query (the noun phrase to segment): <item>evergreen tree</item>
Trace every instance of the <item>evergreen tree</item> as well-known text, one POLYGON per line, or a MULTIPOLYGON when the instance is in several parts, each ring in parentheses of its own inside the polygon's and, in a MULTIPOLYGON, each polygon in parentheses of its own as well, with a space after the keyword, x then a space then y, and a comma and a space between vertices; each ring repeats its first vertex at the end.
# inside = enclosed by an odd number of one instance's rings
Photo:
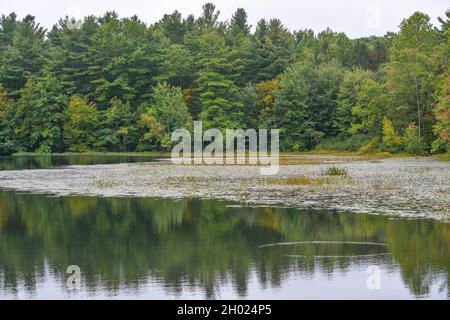
POLYGON ((432 152, 448 152, 448 79, 450 43, 449 28, 449 12, 439 20, 440 26, 435 28, 427 15, 417 12, 402 22, 398 33, 388 32, 385 36, 350 39, 344 34, 327 29, 317 34, 308 29, 290 32, 279 19, 259 20, 253 33, 245 9, 236 10, 229 21, 219 21, 220 11, 211 3, 206 3, 200 17, 188 16, 184 19, 178 11, 165 15, 156 23, 147 25, 136 17, 120 18, 116 12, 108 12, 101 17, 89 16, 80 21, 70 17, 62 18, 48 33, 29 15, 20 21, 14 13, 0 16, 0 154, 21 151, 39 151, 43 152, 100 150, 105 151, 126 151, 167 149, 170 145, 169 133, 176 128, 187 126, 191 119, 204 120, 204 128, 281 128, 281 146, 286 150, 304 150, 336 142, 353 150, 370 141, 362 150, 406 151, 421 154, 432 152), (398 137, 403 143, 390 143, 398 137))
POLYGON ((161 29, 164 35, 169 39, 171 43, 176 44, 182 44, 184 40, 184 35, 186 31, 186 26, 183 20, 181 15, 178 11, 174 11, 172 14, 168 15, 168 14, 164 15, 162 19, 156 24, 156 27, 161 29))
POLYGON ((313 76, 314 66, 310 63, 306 64, 296 64, 288 69, 285 74, 281 77, 279 88, 275 95, 275 102, 272 122, 271 120, 272 127, 280 129, 280 147, 284 150, 306 150, 314 145, 314 140, 321 138, 320 133, 314 132, 313 125, 310 120, 310 112, 308 104, 308 95, 310 91, 310 84, 306 75, 313 76))
POLYGON ((75 27, 75 20, 68 17, 59 21, 58 25, 54 26, 48 35, 49 43, 49 53, 52 58, 49 62, 49 71, 63 86, 64 93, 70 96, 75 95, 86 96, 92 94, 95 88, 91 82, 101 76, 101 68, 96 64, 99 62, 94 55, 95 38, 99 28, 98 19, 92 16, 85 18, 83 22, 79 28, 75 27))
POLYGON ((98 77, 90 82, 96 87, 91 96, 97 100, 101 109, 105 108, 110 100, 115 97, 124 101, 129 101, 135 106, 147 99, 147 91, 155 82, 156 77, 160 75, 163 55, 160 38, 147 29, 145 25, 135 17, 119 20, 115 14, 111 13, 100 20, 100 26, 95 38, 95 43, 94 47, 97 67, 101 70, 98 77))
POLYGON ((99 116, 99 128, 96 132, 98 139, 95 145, 98 150, 122 151, 127 152, 133 143, 133 138, 137 138, 137 129, 129 103, 125 103, 115 97, 110 100, 110 106, 103 112, 99 116))
MULTIPOLYGON (((35 22, 35 18, 28 14, 18 25, 13 33, 12 41, 5 49, 3 53, 0 57, 0 81, 11 96, 15 98, 19 97, 19 90, 24 87, 28 77, 36 76, 40 75, 45 61, 44 55, 45 47, 44 37, 46 32, 39 24, 35 22)), ((8 33, 10 37, 12 33, 8 33)))
POLYGON ((145 103, 140 108, 142 111, 140 118, 143 131, 140 141, 141 141, 140 150, 150 150, 151 146, 146 145, 150 142, 156 143, 159 147, 166 148, 170 147, 171 143, 171 133, 178 129, 188 129, 192 126, 191 122, 192 120, 186 104, 183 99, 183 95, 181 89, 177 87, 172 87, 165 83, 158 83, 153 89, 151 103, 145 103))
POLYGON ((198 46, 199 50, 196 58, 197 78, 194 91, 196 99, 198 114, 201 120, 204 120, 204 128, 231 128, 242 127, 243 123, 242 118, 242 102, 238 101, 239 90, 234 81, 239 75, 236 71, 236 65, 237 61, 233 58, 235 53, 226 46, 224 38, 220 35, 213 31, 201 35, 198 40, 198 46))
POLYGON ((19 21, 17 19, 17 15, 14 13, 12 13, 7 16, 5 15, 1 15, 0 20, 0 56, 1 56, 5 53, 6 47, 12 44, 14 35, 19 25, 19 21))
POLYGON ((230 26, 229 28, 232 35, 240 35, 249 36, 250 32, 251 26, 249 25, 247 20, 248 16, 246 12, 243 8, 238 8, 234 14, 233 15, 230 22, 230 26))

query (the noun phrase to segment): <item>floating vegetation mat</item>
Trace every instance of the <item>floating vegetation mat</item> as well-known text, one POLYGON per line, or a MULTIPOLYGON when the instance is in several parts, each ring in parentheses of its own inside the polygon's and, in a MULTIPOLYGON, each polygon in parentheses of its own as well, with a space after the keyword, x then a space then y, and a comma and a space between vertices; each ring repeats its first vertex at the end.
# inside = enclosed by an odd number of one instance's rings
POLYGON ((107 197, 141 197, 206 198, 235 201, 243 205, 285 206, 289 207, 323 209, 392 215, 415 218, 429 218, 450 221, 450 162, 439 161, 428 158, 389 158, 376 161, 357 159, 338 159, 326 158, 299 164, 282 165, 277 176, 261 176, 259 166, 175 165, 168 161, 148 163, 81 166, 71 166, 57 169, 43 170, 0 171, 0 188, 27 192, 46 193, 59 196, 74 195, 85 195, 107 197))

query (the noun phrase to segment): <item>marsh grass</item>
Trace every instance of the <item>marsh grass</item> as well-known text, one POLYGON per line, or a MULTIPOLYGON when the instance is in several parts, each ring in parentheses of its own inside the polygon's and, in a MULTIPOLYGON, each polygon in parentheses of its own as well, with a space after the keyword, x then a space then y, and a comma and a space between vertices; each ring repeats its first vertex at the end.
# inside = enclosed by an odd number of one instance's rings
POLYGON ((321 171, 322 175, 327 176, 347 176, 349 175, 347 170, 345 168, 341 168, 333 166, 334 167, 329 167, 324 170, 321 171))
MULTIPOLYGON (((279 161, 279 165, 289 166, 298 165, 319 165, 323 164, 323 162, 319 160, 314 160, 299 158, 280 158, 279 161)), ((229 163, 225 163, 225 159, 222 164, 209 164, 203 163, 197 164, 183 163, 180 165, 189 166, 193 166, 191 165, 200 166, 251 166, 255 166, 259 167, 260 166, 264 167, 270 165, 266 163, 262 163, 258 161, 258 163, 250 163, 247 159, 245 163, 235 163, 231 164, 229 163)))
POLYGON ((450 153, 444 153, 446 154, 441 154, 433 156, 436 160, 445 161, 450 161, 450 153))
POLYGON ((333 181, 329 179, 325 178, 314 178, 302 176, 297 176, 299 177, 292 177, 287 179, 286 182, 287 185, 317 185, 317 186, 334 183, 333 182, 333 181))
POLYGON ((383 180, 385 181, 373 183, 372 185, 372 189, 379 191, 392 191, 398 189, 398 188, 394 182, 389 180, 383 180))
POLYGON ((192 185, 204 183, 212 179, 209 179, 204 177, 194 176, 186 176, 182 177, 170 177, 166 179, 166 182, 170 184, 177 185, 192 185))
MULTIPOLYGON (((332 177, 309 177, 301 175, 300 176, 296 176, 285 178, 267 179, 264 181, 268 184, 273 184, 289 186, 322 186, 341 183, 344 181, 338 180, 332 177)), ((344 182, 351 182, 351 180, 349 179, 344 182)))
POLYGON ((317 160, 305 159, 299 158, 280 158, 280 165, 320 165, 324 162, 317 160))
POLYGON ((93 181, 92 185, 98 188, 109 189, 107 188, 112 188, 120 184, 111 180, 102 179, 98 179, 93 181))

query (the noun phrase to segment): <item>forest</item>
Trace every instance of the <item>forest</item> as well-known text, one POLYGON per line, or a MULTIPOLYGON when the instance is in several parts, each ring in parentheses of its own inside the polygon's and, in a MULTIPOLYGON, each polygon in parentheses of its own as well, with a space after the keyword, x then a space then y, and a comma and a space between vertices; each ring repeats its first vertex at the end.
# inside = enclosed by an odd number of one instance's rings
POLYGON ((259 20, 255 26, 250 26, 245 9, 237 9, 229 21, 221 21, 219 10, 211 3, 206 3, 200 16, 183 16, 177 11, 165 15, 158 22, 148 25, 137 17, 121 18, 114 12, 107 12, 102 17, 88 16, 81 21, 68 17, 62 18, 48 31, 30 14, 21 19, 14 13, 0 17, 0 154, 23 152, 51 153, 100 151, 105 152, 163 151, 172 148, 171 133, 178 128, 192 128, 192 120, 203 120, 203 128, 280 128, 280 145, 283 151, 344 150, 366 153, 376 152, 405 153, 423 155, 450 152, 450 11, 444 12, 438 26, 433 25, 428 15, 417 12, 399 23, 399 30, 382 36, 353 39, 329 29, 316 33, 308 29, 293 31, 287 29, 279 19, 259 20))

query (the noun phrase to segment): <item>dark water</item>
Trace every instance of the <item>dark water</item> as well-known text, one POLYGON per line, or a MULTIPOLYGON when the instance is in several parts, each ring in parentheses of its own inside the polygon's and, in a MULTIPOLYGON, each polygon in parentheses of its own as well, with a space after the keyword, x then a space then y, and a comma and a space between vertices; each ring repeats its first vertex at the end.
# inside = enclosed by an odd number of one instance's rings
MULTIPOLYGON (((0 190, 0 299, 32 298, 39 299, 129 298, 136 299, 162 299, 166 298, 209 299, 220 298, 227 299, 348 299, 449 298, 450 250, 450 224, 431 220, 408 220, 361 214, 279 208, 247 208, 219 201, 150 199, 138 198, 53 197, 0 190), (69 290, 67 267, 77 265, 81 272, 81 285, 79 289, 69 290)), ((62 157, 26 157, 0 158, 0 169, 34 169, 73 165, 152 161, 154 157, 131 157, 74 155, 62 157)))
POLYGON ((0 298, 136 298, 141 299, 184 298, 194 299, 213 298, 291 299, 324 298, 392 299, 403 298, 448 298, 450 263, 449 224, 430 220, 393 220, 382 216, 275 208, 247 208, 231 206, 218 201, 75 197, 52 197, 3 191, 0 195, 0 298), (81 271, 81 289, 69 290, 66 285, 68 275, 66 271, 69 265, 78 265, 81 271), (380 289, 368 289, 367 282, 373 270, 378 270, 380 289))
POLYGON ((141 155, 135 156, 126 154, 122 155, 115 154, 113 155, 105 153, 106 154, 83 154, 61 155, 42 155, 36 156, 32 155, 28 156, 0 156, 0 170, 16 170, 39 169, 46 169, 55 168, 63 166, 76 165, 86 165, 109 164, 125 163, 148 162, 154 161, 162 157, 141 155))

